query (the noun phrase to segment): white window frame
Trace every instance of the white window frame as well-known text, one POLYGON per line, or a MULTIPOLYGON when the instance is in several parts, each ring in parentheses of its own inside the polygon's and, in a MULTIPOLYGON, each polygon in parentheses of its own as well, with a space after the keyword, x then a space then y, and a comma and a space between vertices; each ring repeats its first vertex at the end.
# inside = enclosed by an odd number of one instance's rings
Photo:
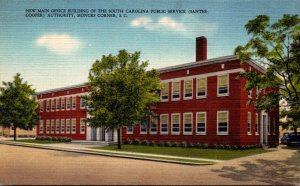
POLYGON ((165 99, 162 98, 163 94, 162 96, 162 90, 161 93, 160 98, 162 102, 164 102, 168 101, 170 96, 169 93, 169 82, 161 82, 161 84, 166 84, 168 89, 167 93, 168 92, 167 96, 169 96, 165 99))
POLYGON ((86 123, 85 120, 84 122, 85 118, 80 118, 80 134, 85 134, 86 132, 86 123), (82 132, 83 127, 84 129, 82 132))
POLYGON ((85 109, 86 103, 86 101, 82 95, 80 98, 80 109, 85 109))
POLYGON ((54 107, 57 106, 53 103, 55 103, 54 100, 56 99, 51 99, 51 112, 54 112, 56 108, 54 107))
POLYGON ((64 130, 66 129, 65 124, 65 119, 61 119, 60 122, 60 132, 61 134, 65 134, 66 131, 64 130), (63 130, 62 131, 62 129, 63 129, 63 130))
POLYGON ((65 97, 61 97, 61 100, 60 101, 61 105, 60 106, 61 110, 65 110, 66 106, 66 101, 65 97), (62 106, 63 106, 63 107, 62 108, 62 106))
POLYGON ((58 119, 56 119, 55 129, 55 133, 58 134, 60 133, 60 120, 58 119))
POLYGON ((229 133, 229 111, 224 110, 222 111, 217 111, 217 135, 228 135, 229 133), (227 115, 227 131, 225 132, 220 132, 219 129, 219 113, 224 113, 224 111, 227 115))
POLYGON ((46 120, 46 133, 49 134, 50 134, 51 130, 51 127, 50 120, 46 120))
POLYGON ((255 120, 255 135, 259 135, 259 116, 257 112, 255 116, 256 117, 255 120))
POLYGON ((40 135, 42 133, 44 133, 43 120, 40 120, 39 123, 39 131, 40 135))
POLYGON ((39 103, 40 108, 40 112, 43 112, 44 110, 44 101, 42 99, 39 103))
POLYGON ((193 113, 191 112, 186 112, 188 113, 183 113, 183 134, 186 135, 192 135, 193 131, 193 113), (191 131, 189 132, 185 131, 185 125, 186 125, 185 121, 186 115, 191 115, 191 131))
POLYGON ((184 81, 184 94, 183 92, 184 96, 183 95, 184 99, 184 100, 188 100, 193 99, 193 79, 187 79, 185 80, 184 81), (186 83, 187 81, 191 81, 191 88, 192 86, 191 92, 191 96, 190 97, 186 97, 185 93, 186 95, 186 83))
POLYGON ((171 134, 174 135, 180 135, 181 129, 180 131, 181 127, 181 124, 180 119, 181 121, 180 113, 172 113, 171 116, 171 134), (174 131, 173 130, 174 127, 172 126, 174 125, 173 116, 175 116, 178 115, 179 117, 179 122, 178 120, 179 127, 178 125, 179 131, 178 132, 174 131))
POLYGON ((72 101, 71 101, 71 108, 72 108, 72 110, 76 110, 77 107, 77 97, 76 96, 72 96, 72 99, 71 99, 72 101), (74 100, 76 101, 74 102, 74 100), (75 107, 74 107, 75 104, 75 107), (76 103, 74 104, 74 103, 76 103))
POLYGON ((161 114, 160 117, 160 122, 159 120, 160 124, 160 134, 163 135, 168 135, 169 129, 169 114, 161 114), (162 117, 163 117, 166 116, 167 118, 167 131, 162 131, 162 117))
POLYGON ((158 126, 158 118, 155 116, 150 116, 150 126, 149 133, 152 134, 157 134, 158 126), (153 119, 155 121, 156 127, 155 126, 156 130, 154 131, 152 131, 152 129, 153 119))
POLYGON ((71 134, 76 134, 76 130, 77 126, 76 128, 77 122, 76 118, 72 118, 71 121, 71 134), (75 130, 72 129, 75 128, 75 130))
POLYGON ((204 78, 197 78, 196 81, 196 98, 199 99, 203 98, 207 98, 207 77, 202 77, 204 78), (198 87, 199 89, 198 84, 198 80, 200 80, 203 79, 205 80, 205 95, 198 96, 198 87))
POLYGON ((133 130, 134 130, 132 125, 128 126, 126 126, 126 134, 133 134, 133 130), (127 129, 129 128, 131 127, 132 130, 130 131, 127 129))
POLYGON ((196 112, 196 130, 195 128, 196 132, 196 135, 206 135, 207 127, 207 112, 196 112), (204 114, 205 118, 205 123, 204 127, 205 131, 203 132, 198 132, 198 114, 204 114))
POLYGON ((142 121, 140 124, 140 134, 147 134, 148 132, 148 123, 149 125, 148 120, 144 121, 146 122, 146 131, 142 131, 142 121))
POLYGON ((221 75, 218 75, 217 78, 217 95, 218 97, 229 96, 229 89, 230 85, 229 78, 229 74, 225 74, 221 75), (227 76, 227 93, 221 93, 220 95, 219 90, 219 77, 221 77, 222 76, 227 76))
POLYGON ((67 118, 69 119, 66 119, 66 127, 65 132, 66 134, 70 134, 71 132, 71 119, 67 118), (67 131, 67 129, 68 129, 68 130, 67 131))
POLYGON ((252 118, 251 120, 252 115, 251 112, 247 112, 247 133, 248 135, 252 135, 252 126, 251 128, 252 122, 252 118))
POLYGON ((50 133, 53 134, 55 133, 55 120, 53 118, 51 121, 51 129, 50 133))
POLYGON ((172 83, 172 95, 171 99, 172 101, 176 101, 180 100, 181 94, 181 81, 175 81, 173 82, 172 83), (177 98, 173 98, 174 94, 175 96, 174 91, 174 85, 175 83, 179 83, 179 97, 177 98))
POLYGON ((66 110, 69 111, 71 109, 71 97, 66 97, 66 106, 65 107, 66 107, 66 110), (68 100, 69 100, 69 106, 68 106, 68 100), (68 107, 69 107, 69 108, 68 107))
POLYGON ((48 112, 52 109, 49 107, 51 107, 50 103, 50 99, 47 99, 46 102, 46 112, 48 112))

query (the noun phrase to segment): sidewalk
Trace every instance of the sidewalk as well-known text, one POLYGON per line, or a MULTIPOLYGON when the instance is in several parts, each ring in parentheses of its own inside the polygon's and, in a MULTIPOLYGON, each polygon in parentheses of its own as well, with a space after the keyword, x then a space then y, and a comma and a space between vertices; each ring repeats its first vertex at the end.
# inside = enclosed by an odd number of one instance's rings
POLYGON ((200 158, 194 158, 174 156, 154 154, 143 153, 125 152, 121 152, 108 150, 92 149, 92 147, 99 147, 99 145, 80 144, 74 143, 68 143, 46 144, 38 144, 21 142, 9 141, 6 139, 0 139, 0 144, 20 146, 28 147, 45 149, 52 150, 66 151, 68 152, 83 153, 87 154, 107 156, 114 157, 134 159, 153 161, 171 163, 181 164, 188 165, 211 165, 217 163, 224 162, 221 160, 210 159, 200 158), (191 162, 195 160, 197 162, 191 162))

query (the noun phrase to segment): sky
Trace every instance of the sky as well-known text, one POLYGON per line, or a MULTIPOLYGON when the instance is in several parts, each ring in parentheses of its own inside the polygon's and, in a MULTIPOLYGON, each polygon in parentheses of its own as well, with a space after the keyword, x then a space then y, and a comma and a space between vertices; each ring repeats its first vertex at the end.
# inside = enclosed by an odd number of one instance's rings
POLYGON ((149 68, 160 68, 195 61, 195 37, 206 36, 208 43, 208 59, 225 56, 232 55, 236 46, 245 44, 250 37, 243 27, 249 20, 253 19, 258 15, 265 14, 271 17, 271 23, 281 18, 283 14, 300 14, 300 0, 283 1, 275 0, 267 0, 261 1, 247 0, 243 1, 237 0, 202 0, 101 0, 59 0, 55 1, 41 0, 17 0, 0 0, 0 81, 12 81, 15 74, 20 72, 22 77, 38 91, 40 91, 83 83, 88 81, 88 73, 93 63, 103 55, 117 54, 119 50, 124 49, 131 53, 141 51, 141 60, 149 60, 149 68), (74 17, 47 17, 59 9, 61 11, 71 9, 75 9, 74 17), (97 17, 99 13, 102 16, 110 11, 109 10, 122 11, 124 13, 115 13, 116 17, 97 17), (29 9, 44 10, 41 14, 46 17, 28 17, 33 15, 29 9), (185 13, 159 13, 155 10, 185 10, 185 13), (85 15, 92 14, 95 8, 95 17, 77 17, 78 11, 85 11, 85 15), (129 13, 133 10, 148 10, 148 13, 129 13), (103 12, 98 12, 99 8, 103 12), (125 13, 127 17, 123 17, 125 13))

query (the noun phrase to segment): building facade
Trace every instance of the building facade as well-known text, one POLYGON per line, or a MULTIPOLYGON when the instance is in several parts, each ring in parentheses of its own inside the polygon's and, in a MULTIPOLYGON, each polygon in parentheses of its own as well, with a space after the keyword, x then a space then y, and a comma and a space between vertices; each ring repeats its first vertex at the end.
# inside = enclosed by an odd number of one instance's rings
MULTIPOLYGON (((257 112, 252 105, 247 104, 252 97, 267 93, 269 91, 263 90, 254 90, 247 92, 244 88, 246 81, 238 78, 239 74, 246 71, 256 71, 259 73, 265 73, 264 69, 252 61, 242 63, 234 56, 228 56, 212 59, 207 59, 207 42, 205 37, 200 37, 196 39, 196 61, 194 62, 159 69, 162 88, 160 94, 161 102, 156 104, 154 110, 155 116, 151 116, 148 120, 134 126, 130 126, 122 128, 122 140, 131 139, 161 141, 180 142, 182 141, 212 145, 217 144, 242 146, 255 144, 274 145, 278 143, 278 124, 279 120, 278 113, 278 109, 268 113, 264 112, 257 112)), ((102 129, 89 127, 84 120, 88 116, 82 96, 89 92, 85 84, 75 86, 41 92, 38 95, 40 106, 39 112, 41 116, 41 121, 37 128, 37 135, 67 136, 74 139, 85 140, 116 141, 116 132, 102 129)))

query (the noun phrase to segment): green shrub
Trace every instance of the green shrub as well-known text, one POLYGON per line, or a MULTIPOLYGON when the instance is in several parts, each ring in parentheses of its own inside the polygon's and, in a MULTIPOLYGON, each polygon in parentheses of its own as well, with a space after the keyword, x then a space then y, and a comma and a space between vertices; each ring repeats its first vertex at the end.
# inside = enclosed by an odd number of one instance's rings
POLYGON ((156 145, 155 141, 150 141, 149 144, 149 146, 155 146, 156 145))
POLYGON ((171 147, 179 147, 179 143, 177 142, 172 142, 171 145, 171 147))
POLYGON ((58 141, 58 138, 56 137, 52 137, 52 141, 58 141))
POLYGON ((36 136, 35 140, 40 140, 42 138, 40 136, 36 136))
POLYGON ((161 147, 164 147, 165 144, 164 141, 159 141, 157 145, 161 147))
POLYGON ((192 148, 196 145, 191 142, 188 142, 187 145, 188 148, 192 148))
POLYGON ((213 147, 214 149, 218 149, 219 147, 219 145, 218 144, 214 144, 213 147))
POLYGON ((172 145, 172 143, 170 141, 166 141, 164 144, 165 147, 171 147, 172 145))
POLYGON ((132 143, 132 142, 128 137, 124 142, 124 144, 129 145, 133 144, 132 143))
POLYGON ((202 148, 202 147, 201 143, 195 143, 194 146, 194 148, 202 148))
POLYGON ((220 144, 219 147, 219 149, 224 149, 225 148, 223 144, 220 144))
POLYGON ((145 141, 144 139, 141 143, 141 145, 148 146, 149 145, 149 141, 145 139, 145 141))
POLYGON ((132 143, 134 145, 141 145, 141 141, 138 139, 134 139, 132 143))
POLYGON ((181 141, 179 145, 180 147, 185 148, 187 147, 187 143, 185 141, 181 141))
POLYGON ((202 148, 207 149, 208 147, 208 143, 207 145, 206 143, 202 145, 202 148))
POLYGON ((46 135, 45 140, 50 141, 53 139, 49 136, 47 136, 46 135))

